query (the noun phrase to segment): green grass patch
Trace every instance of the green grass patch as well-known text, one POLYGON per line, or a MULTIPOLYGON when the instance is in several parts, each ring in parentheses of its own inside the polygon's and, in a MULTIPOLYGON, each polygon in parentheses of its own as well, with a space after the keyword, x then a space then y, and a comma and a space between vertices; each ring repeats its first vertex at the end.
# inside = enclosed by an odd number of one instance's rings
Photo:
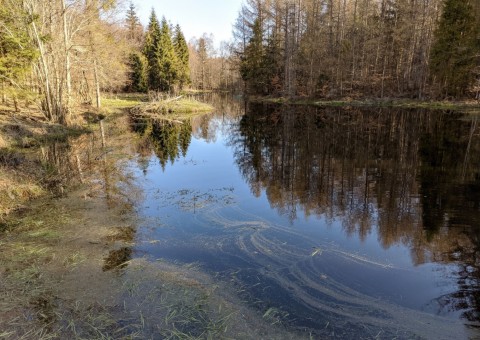
POLYGON ((28 236, 35 239, 57 239, 60 237, 60 233, 58 231, 46 229, 42 229, 40 230, 33 231, 29 233, 28 232, 28 236))
POLYGON ((136 106, 149 100, 147 94, 133 93, 127 93, 125 94, 120 94, 113 96, 109 96, 102 99, 102 107, 98 113, 101 117, 102 120, 104 116, 114 115, 122 112, 126 109, 128 109, 136 106))
POLYGON ((214 107, 208 104, 192 99, 187 99, 182 98, 178 99, 170 99, 148 103, 137 106, 131 110, 131 113, 136 116, 145 116, 160 117, 168 119, 185 119, 200 113, 208 113, 213 111, 214 107))

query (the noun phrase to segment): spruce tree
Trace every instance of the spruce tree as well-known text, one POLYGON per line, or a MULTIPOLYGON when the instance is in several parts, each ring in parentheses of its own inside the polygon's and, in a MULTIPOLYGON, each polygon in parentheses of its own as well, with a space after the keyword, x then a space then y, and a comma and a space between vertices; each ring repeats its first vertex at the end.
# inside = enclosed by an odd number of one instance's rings
POLYGON ((141 92, 143 93, 148 91, 148 64, 147 60, 143 54, 136 52, 130 53, 129 64, 131 69, 129 90, 133 92, 141 92))
POLYGON ((263 34, 261 24, 259 19, 256 19, 253 26, 253 35, 245 49, 241 62, 240 72, 243 80, 246 82, 247 88, 250 93, 261 94, 265 94, 268 81, 266 80, 265 67, 265 58, 266 58, 265 49, 263 45, 263 34))
POLYGON ((163 90, 163 81, 161 75, 162 65, 159 60, 161 35, 160 26, 154 10, 152 9, 148 27, 145 37, 145 41, 143 51, 144 54, 148 63, 148 88, 154 91, 163 90))
POLYGON ((142 37, 142 26, 138 17, 136 13, 134 4, 130 2, 129 8, 127 11, 126 21, 127 31, 127 36, 129 40, 135 42, 133 43, 137 43, 141 41, 142 37))
POLYGON ((279 40, 275 32, 267 39, 267 44, 265 48, 265 53, 263 57, 262 68, 262 74, 264 85, 264 94, 274 94, 281 91, 283 84, 282 85, 283 75, 283 69, 281 66, 281 59, 282 55, 279 40))
POLYGON ((190 83, 189 53, 188 47, 184 36, 179 25, 178 24, 175 28, 173 43, 178 62, 177 67, 177 75, 179 83, 181 89, 186 85, 190 83))
POLYGON ((170 28, 165 18, 163 18, 162 23, 159 41, 157 51, 157 60, 159 67, 159 90, 170 92, 178 82, 177 69, 177 65, 178 63, 177 58, 172 41, 172 38, 170 28))
POLYGON ((440 89, 442 95, 446 96, 463 97, 475 78, 474 71, 478 63, 480 52, 480 26, 475 14, 475 9, 470 0, 445 0, 445 6, 435 36, 436 40, 432 47, 431 58, 431 72, 440 89))

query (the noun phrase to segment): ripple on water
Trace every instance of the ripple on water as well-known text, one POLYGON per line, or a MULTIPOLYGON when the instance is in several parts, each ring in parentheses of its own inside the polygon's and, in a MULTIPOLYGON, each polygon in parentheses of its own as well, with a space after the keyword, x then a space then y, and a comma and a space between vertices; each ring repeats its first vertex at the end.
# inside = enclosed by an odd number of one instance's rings
POLYGON ((192 258, 198 258, 206 271, 217 272, 218 279, 231 284, 243 299, 272 323, 280 323, 292 329, 305 330, 322 337, 358 338, 363 337, 431 338, 444 339, 455 337, 466 332, 459 321, 439 317, 400 305, 380 289, 376 281, 386 278, 400 278, 405 270, 384 262, 344 250, 337 245, 312 240, 290 228, 271 223, 236 207, 209 203, 195 218, 197 232, 189 234, 188 239, 179 240, 173 236, 171 240, 165 240, 164 247, 190 253, 192 258), (219 232, 204 232, 214 229, 219 232))

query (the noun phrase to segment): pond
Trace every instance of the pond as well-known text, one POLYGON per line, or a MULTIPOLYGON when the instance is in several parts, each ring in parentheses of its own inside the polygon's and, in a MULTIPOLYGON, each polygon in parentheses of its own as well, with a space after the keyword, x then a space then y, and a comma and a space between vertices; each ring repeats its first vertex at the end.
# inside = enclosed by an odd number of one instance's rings
POLYGON ((130 125, 139 137, 136 156, 129 166, 143 192, 143 198, 135 208, 141 222, 136 233, 136 244, 127 256, 194 265, 232 289, 244 303, 262 318, 291 332, 314 338, 467 338, 479 335, 480 315, 479 273, 480 238, 480 140, 477 119, 457 112, 383 108, 329 108, 246 103, 228 98, 211 99, 217 109, 215 113, 180 122, 136 120, 130 125))

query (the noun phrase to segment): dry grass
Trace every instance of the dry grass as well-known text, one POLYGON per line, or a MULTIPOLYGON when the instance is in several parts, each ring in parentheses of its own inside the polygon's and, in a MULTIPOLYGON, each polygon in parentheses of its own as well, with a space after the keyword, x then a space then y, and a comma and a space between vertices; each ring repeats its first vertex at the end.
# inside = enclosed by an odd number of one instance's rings
POLYGON ((173 120, 177 119, 177 120, 189 118, 195 115, 203 113, 213 112, 214 108, 210 105, 193 99, 186 98, 174 99, 169 99, 138 105, 131 109, 131 114, 135 116, 150 117, 161 118, 173 120))
POLYGON ((39 155, 42 148, 46 150, 52 145, 59 143, 65 143, 72 138, 76 138, 91 131, 82 127, 67 127, 51 123, 45 120, 41 113, 31 108, 26 108, 19 112, 15 112, 5 107, 0 107, 0 221, 4 220, 9 214, 22 208, 31 200, 54 191, 56 185, 63 185, 58 177, 58 170, 44 162, 39 155))

